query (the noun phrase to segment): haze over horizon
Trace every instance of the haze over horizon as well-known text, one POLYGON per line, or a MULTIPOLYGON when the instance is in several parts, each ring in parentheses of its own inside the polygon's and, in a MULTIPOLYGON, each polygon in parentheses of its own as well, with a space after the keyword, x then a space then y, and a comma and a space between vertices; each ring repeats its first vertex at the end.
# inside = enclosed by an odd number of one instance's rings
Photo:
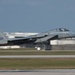
POLYGON ((75 0, 0 0, 0 30, 6 32, 43 32, 57 28, 63 27, 61 28, 67 28, 67 29, 75 31, 75 0))

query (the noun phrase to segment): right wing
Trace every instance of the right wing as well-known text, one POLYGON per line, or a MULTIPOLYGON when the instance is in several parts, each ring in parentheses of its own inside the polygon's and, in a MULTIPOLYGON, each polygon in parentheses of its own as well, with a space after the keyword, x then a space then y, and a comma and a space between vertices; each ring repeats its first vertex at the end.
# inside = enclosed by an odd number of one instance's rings
POLYGON ((57 39, 58 37, 58 35, 50 35, 45 37, 37 39, 35 42, 36 43, 44 43, 54 39, 57 39))

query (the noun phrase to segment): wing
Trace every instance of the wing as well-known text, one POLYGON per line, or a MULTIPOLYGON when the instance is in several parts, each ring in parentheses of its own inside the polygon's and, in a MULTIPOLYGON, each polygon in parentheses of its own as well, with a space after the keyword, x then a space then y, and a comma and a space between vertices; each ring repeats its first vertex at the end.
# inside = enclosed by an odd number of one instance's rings
POLYGON ((44 43, 49 42, 49 40, 57 39, 58 37, 58 35, 51 35, 41 38, 38 39, 34 42, 37 43, 44 43))
POLYGON ((18 39, 14 39, 8 40, 8 44, 11 45, 16 45, 25 44, 34 43, 35 39, 29 38, 16 38, 18 39))

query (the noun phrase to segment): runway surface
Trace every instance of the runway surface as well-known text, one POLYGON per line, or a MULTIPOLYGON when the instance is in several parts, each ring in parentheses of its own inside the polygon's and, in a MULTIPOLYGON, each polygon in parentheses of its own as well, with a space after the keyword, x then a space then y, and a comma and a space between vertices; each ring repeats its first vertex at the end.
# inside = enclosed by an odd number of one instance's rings
POLYGON ((75 75, 75 69, 52 69, 48 70, 25 70, 27 71, 21 70, 10 70, 4 71, 0 71, 0 75, 75 75))
POLYGON ((75 58, 75 55, 1 55, 0 58, 75 58))

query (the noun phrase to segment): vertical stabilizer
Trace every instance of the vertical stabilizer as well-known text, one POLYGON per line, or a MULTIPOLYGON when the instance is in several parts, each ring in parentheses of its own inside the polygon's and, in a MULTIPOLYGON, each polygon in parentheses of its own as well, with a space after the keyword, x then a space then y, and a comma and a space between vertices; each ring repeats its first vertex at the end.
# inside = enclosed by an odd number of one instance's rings
POLYGON ((0 44, 7 44, 8 40, 7 42, 7 38, 6 35, 2 32, 0 32, 0 44))

